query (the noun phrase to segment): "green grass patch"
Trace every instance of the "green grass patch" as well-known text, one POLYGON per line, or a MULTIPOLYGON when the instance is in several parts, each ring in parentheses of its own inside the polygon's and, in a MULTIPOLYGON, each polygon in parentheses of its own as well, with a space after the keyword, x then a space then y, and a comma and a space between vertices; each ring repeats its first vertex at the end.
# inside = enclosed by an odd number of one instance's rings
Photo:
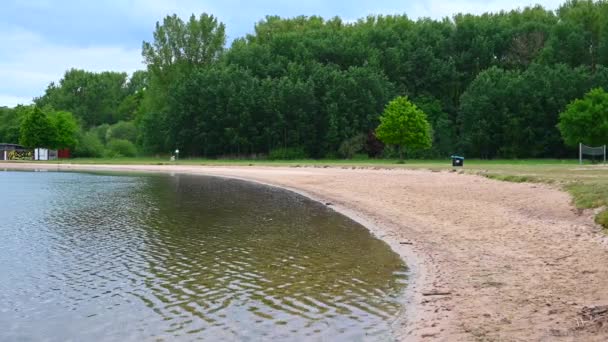
POLYGON ((605 230, 608 229, 608 209, 601 211, 597 216, 596 215, 595 222, 598 224, 602 225, 605 229, 605 230))
POLYGON ((530 176, 522 175, 514 175, 492 174, 483 174, 484 177, 491 179, 502 181, 518 183, 533 182, 539 182, 538 178, 530 176))
POLYGON ((571 193, 574 199, 574 202, 577 208, 586 209, 603 207, 604 206, 608 206, 608 182, 576 182, 565 186, 566 190, 571 193))

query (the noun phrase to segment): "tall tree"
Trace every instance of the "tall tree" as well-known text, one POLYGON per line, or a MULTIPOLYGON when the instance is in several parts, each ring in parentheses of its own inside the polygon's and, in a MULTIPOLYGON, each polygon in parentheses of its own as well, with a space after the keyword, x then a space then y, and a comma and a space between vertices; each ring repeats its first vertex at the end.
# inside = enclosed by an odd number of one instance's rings
POLYGON ((400 160, 403 160, 403 147, 414 150, 425 149, 431 147, 432 142, 431 131, 431 127, 427 120, 426 114, 409 101, 407 97, 398 97, 389 103, 380 117, 380 124, 376 130, 377 137, 386 144, 397 145, 399 149, 400 160))
POLYGON ((54 146, 56 137, 56 131, 47 114, 37 107, 33 107, 26 113, 21 125, 20 132, 20 144, 30 148, 50 148, 54 146))
POLYGON ((51 147, 60 149, 69 148, 74 148, 77 144, 77 136, 79 132, 79 128, 77 122, 71 113, 63 111, 59 111, 50 114, 49 119, 55 133, 53 143, 51 147))
POLYGON ((565 110, 560 114, 559 129, 566 144, 570 146, 576 146, 580 143, 591 146, 598 146, 608 144, 608 94, 601 88, 596 88, 587 93, 582 99, 578 99, 569 104, 565 110))

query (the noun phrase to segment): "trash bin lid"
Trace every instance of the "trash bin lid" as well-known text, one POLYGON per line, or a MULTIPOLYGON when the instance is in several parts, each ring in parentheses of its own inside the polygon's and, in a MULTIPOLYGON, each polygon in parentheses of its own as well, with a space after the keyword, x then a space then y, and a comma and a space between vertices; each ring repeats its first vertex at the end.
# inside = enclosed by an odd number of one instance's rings
POLYGON ((465 158, 460 156, 452 155, 451 158, 454 159, 459 159, 464 160, 465 158))

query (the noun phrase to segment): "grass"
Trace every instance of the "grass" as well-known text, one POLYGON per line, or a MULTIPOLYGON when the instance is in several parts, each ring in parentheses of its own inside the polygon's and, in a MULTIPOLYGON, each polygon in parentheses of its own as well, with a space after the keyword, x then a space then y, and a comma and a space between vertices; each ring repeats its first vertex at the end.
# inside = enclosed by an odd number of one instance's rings
MULTIPOLYGON (((470 160, 466 159, 463 171, 470 174, 474 174, 501 181, 516 182, 520 183, 525 182, 553 184, 564 189, 572 195, 574 204, 578 208, 582 209, 605 208, 596 218, 596 222, 608 229, 608 168, 597 165, 579 165, 577 160, 542 159, 538 160, 470 160)), ((168 158, 138 157, 136 158, 111 158, 77 159, 54 161, 48 163, 99 164, 125 164, 164 165, 200 165, 223 166, 261 166, 314 167, 354 167, 426 169, 434 171, 452 170, 450 160, 407 160, 402 165, 396 160, 362 158, 347 160, 338 159, 273 161, 267 160, 239 159, 183 159, 172 163, 168 158)))

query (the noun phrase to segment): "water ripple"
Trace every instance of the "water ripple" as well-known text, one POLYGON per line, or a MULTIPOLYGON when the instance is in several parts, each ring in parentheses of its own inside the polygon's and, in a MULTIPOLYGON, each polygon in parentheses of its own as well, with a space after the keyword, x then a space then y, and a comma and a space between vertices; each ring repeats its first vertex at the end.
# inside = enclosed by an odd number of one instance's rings
POLYGON ((133 176, 100 174, 0 172, 0 200, 6 212, 0 227, 0 310, 0 340, 122 340, 275 340, 390 340, 389 323, 401 308, 398 300, 406 283, 406 268, 384 243, 375 239, 362 227, 322 206, 290 193, 236 181, 189 176, 133 176))

